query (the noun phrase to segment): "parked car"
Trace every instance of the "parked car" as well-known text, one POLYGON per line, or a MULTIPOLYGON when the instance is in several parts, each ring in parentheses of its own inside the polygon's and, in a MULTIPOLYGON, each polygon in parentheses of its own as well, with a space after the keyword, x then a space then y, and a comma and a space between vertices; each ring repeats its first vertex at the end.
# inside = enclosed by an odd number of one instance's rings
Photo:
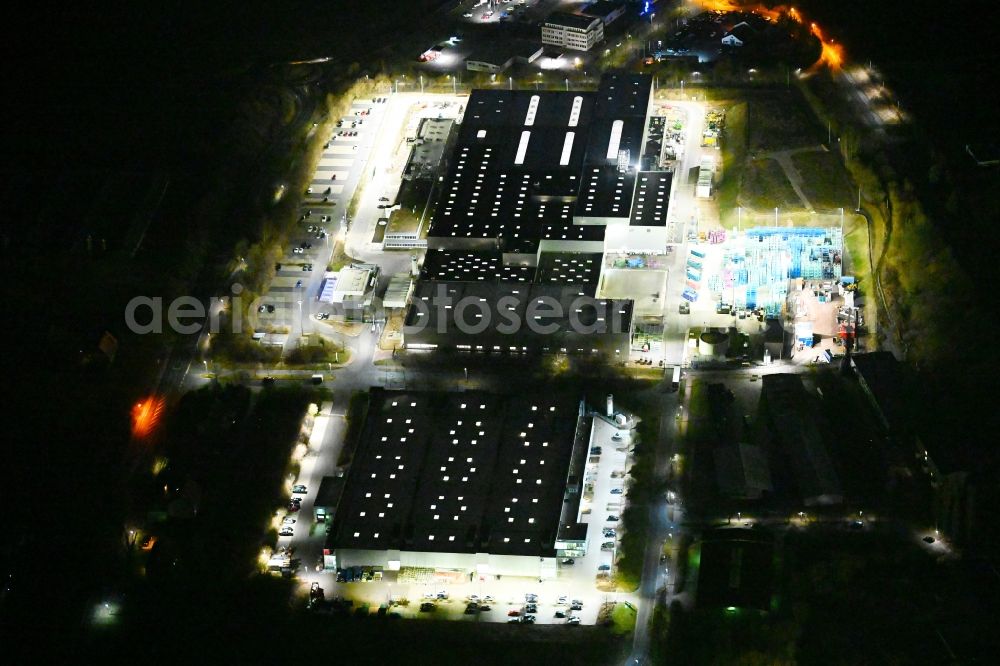
POLYGON ((615 495, 619 495, 623 494, 623 489, 621 488, 615 488, 611 489, 610 494, 615 495))
POLYGON ((579 625, 581 621, 582 620, 578 617, 576 616, 572 616, 567 619, 567 624, 572 625, 579 625))
POLYGON ((564 558, 559 562, 564 565, 570 566, 574 564, 576 559, 572 558, 564 558))
POLYGON ((606 520, 609 522, 616 522, 620 520, 620 516, 613 514, 607 516, 606 520))
POLYGON ((304 494, 307 492, 307 487, 301 484, 293 485, 292 491, 293 493, 304 494))

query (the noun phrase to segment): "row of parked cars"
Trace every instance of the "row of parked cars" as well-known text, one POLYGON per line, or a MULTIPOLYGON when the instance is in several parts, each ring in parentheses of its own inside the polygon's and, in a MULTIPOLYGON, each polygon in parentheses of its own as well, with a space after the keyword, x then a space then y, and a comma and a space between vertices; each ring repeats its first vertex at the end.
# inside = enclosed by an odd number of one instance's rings
POLYGON ((287 508, 288 513, 282 520, 282 524, 279 532, 279 536, 284 537, 290 537, 294 535, 294 526, 298 520, 291 514, 296 514, 301 508, 302 495, 306 494, 308 488, 304 485, 298 484, 293 487, 292 491, 293 495, 290 499, 287 508))
POLYGON ((365 582, 381 580, 383 572, 381 567, 363 566, 352 566, 352 567, 337 568, 337 582, 343 582, 347 583, 356 582, 365 582))

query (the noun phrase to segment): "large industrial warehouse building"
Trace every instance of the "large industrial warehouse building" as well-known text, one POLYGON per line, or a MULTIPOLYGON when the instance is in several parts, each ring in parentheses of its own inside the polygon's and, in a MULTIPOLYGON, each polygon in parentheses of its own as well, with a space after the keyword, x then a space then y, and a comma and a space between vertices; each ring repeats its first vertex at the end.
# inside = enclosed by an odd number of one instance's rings
POLYGON ((586 526, 579 523, 580 494, 590 435, 590 419, 575 400, 529 395, 502 396, 478 392, 455 393, 401 392, 372 389, 368 414, 343 492, 335 511, 324 563, 327 569, 360 566, 380 567, 386 571, 431 571, 455 576, 456 580, 473 575, 483 578, 507 575, 544 578, 555 577, 557 556, 582 553, 586 547, 586 526))
POLYGON ((665 254, 667 243, 668 208, 673 184, 672 172, 654 170, 642 156, 659 150, 648 134, 653 79, 646 74, 605 73, 596 92, 476 90, 470 95, 429 230, 427 258, 406 322, 404 345, 411 349, 451 349, 492 352, 557 351, 626 356, 631 333, 634 292, 641 297, 652 289, 655 307, 643 306, 643 315, 661 315, 664 274, 651 280, 635 271, 623 277, 609 263, 608 254, 665 254), (517 301, 510 310, 525 309, 543 296, 564 305, 562 318, 547 336, 521 330, 516 339, 496 331, 497 316, 471 335, 454 325, 455 310, 425 312, 434 294, 468 294, 492 307, 505 295, 517 301), (570 315, 586 313, 591 325, 571 326, 570 315), (595 298, 589 309, 573 307, 573 298, 595 298), (625 319, 625 328, 609 325, 609 315, 625 319))

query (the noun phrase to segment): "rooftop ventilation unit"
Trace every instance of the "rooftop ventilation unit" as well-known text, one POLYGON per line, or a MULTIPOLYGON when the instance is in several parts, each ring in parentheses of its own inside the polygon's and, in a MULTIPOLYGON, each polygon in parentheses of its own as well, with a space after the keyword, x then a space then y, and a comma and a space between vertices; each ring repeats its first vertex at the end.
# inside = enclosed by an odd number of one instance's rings
POLYGON ((624 173, 628 171, 630 166, 630 150, 628 149, 618 150, 617 161, 617 168, 620 173, 624 173))

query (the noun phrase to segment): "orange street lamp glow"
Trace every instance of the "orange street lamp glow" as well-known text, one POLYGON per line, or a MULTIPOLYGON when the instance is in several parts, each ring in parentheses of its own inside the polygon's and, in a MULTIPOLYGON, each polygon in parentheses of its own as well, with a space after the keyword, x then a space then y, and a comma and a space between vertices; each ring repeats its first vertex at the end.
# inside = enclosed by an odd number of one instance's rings
MULTIPOLYGON (((782 14, 786 14, 800 24, 805 24, 803 17, 795 7, 789 7, 781 6, 770 8, 761 5, 742 5, 733 0, 696 0, 697 4, 707 11, 729 12, 742 11, 751 11, 759 14, 773 21, 778 19, 782 14)), ((820 56, 814 66, 826 66, 836 69, 842 66, 845 59, 845 55, 842 47, 824 37, 820 28, 815 22, 809 22, 810 32, 821 42, 821 51, 820 56)))
POLYGON ((159 422, 163 406, 163 398, 156 396, 152 396, 137 403, 132 410, 132 433, 135 438, 144 438, 150 435, 156 428, 159 422))

